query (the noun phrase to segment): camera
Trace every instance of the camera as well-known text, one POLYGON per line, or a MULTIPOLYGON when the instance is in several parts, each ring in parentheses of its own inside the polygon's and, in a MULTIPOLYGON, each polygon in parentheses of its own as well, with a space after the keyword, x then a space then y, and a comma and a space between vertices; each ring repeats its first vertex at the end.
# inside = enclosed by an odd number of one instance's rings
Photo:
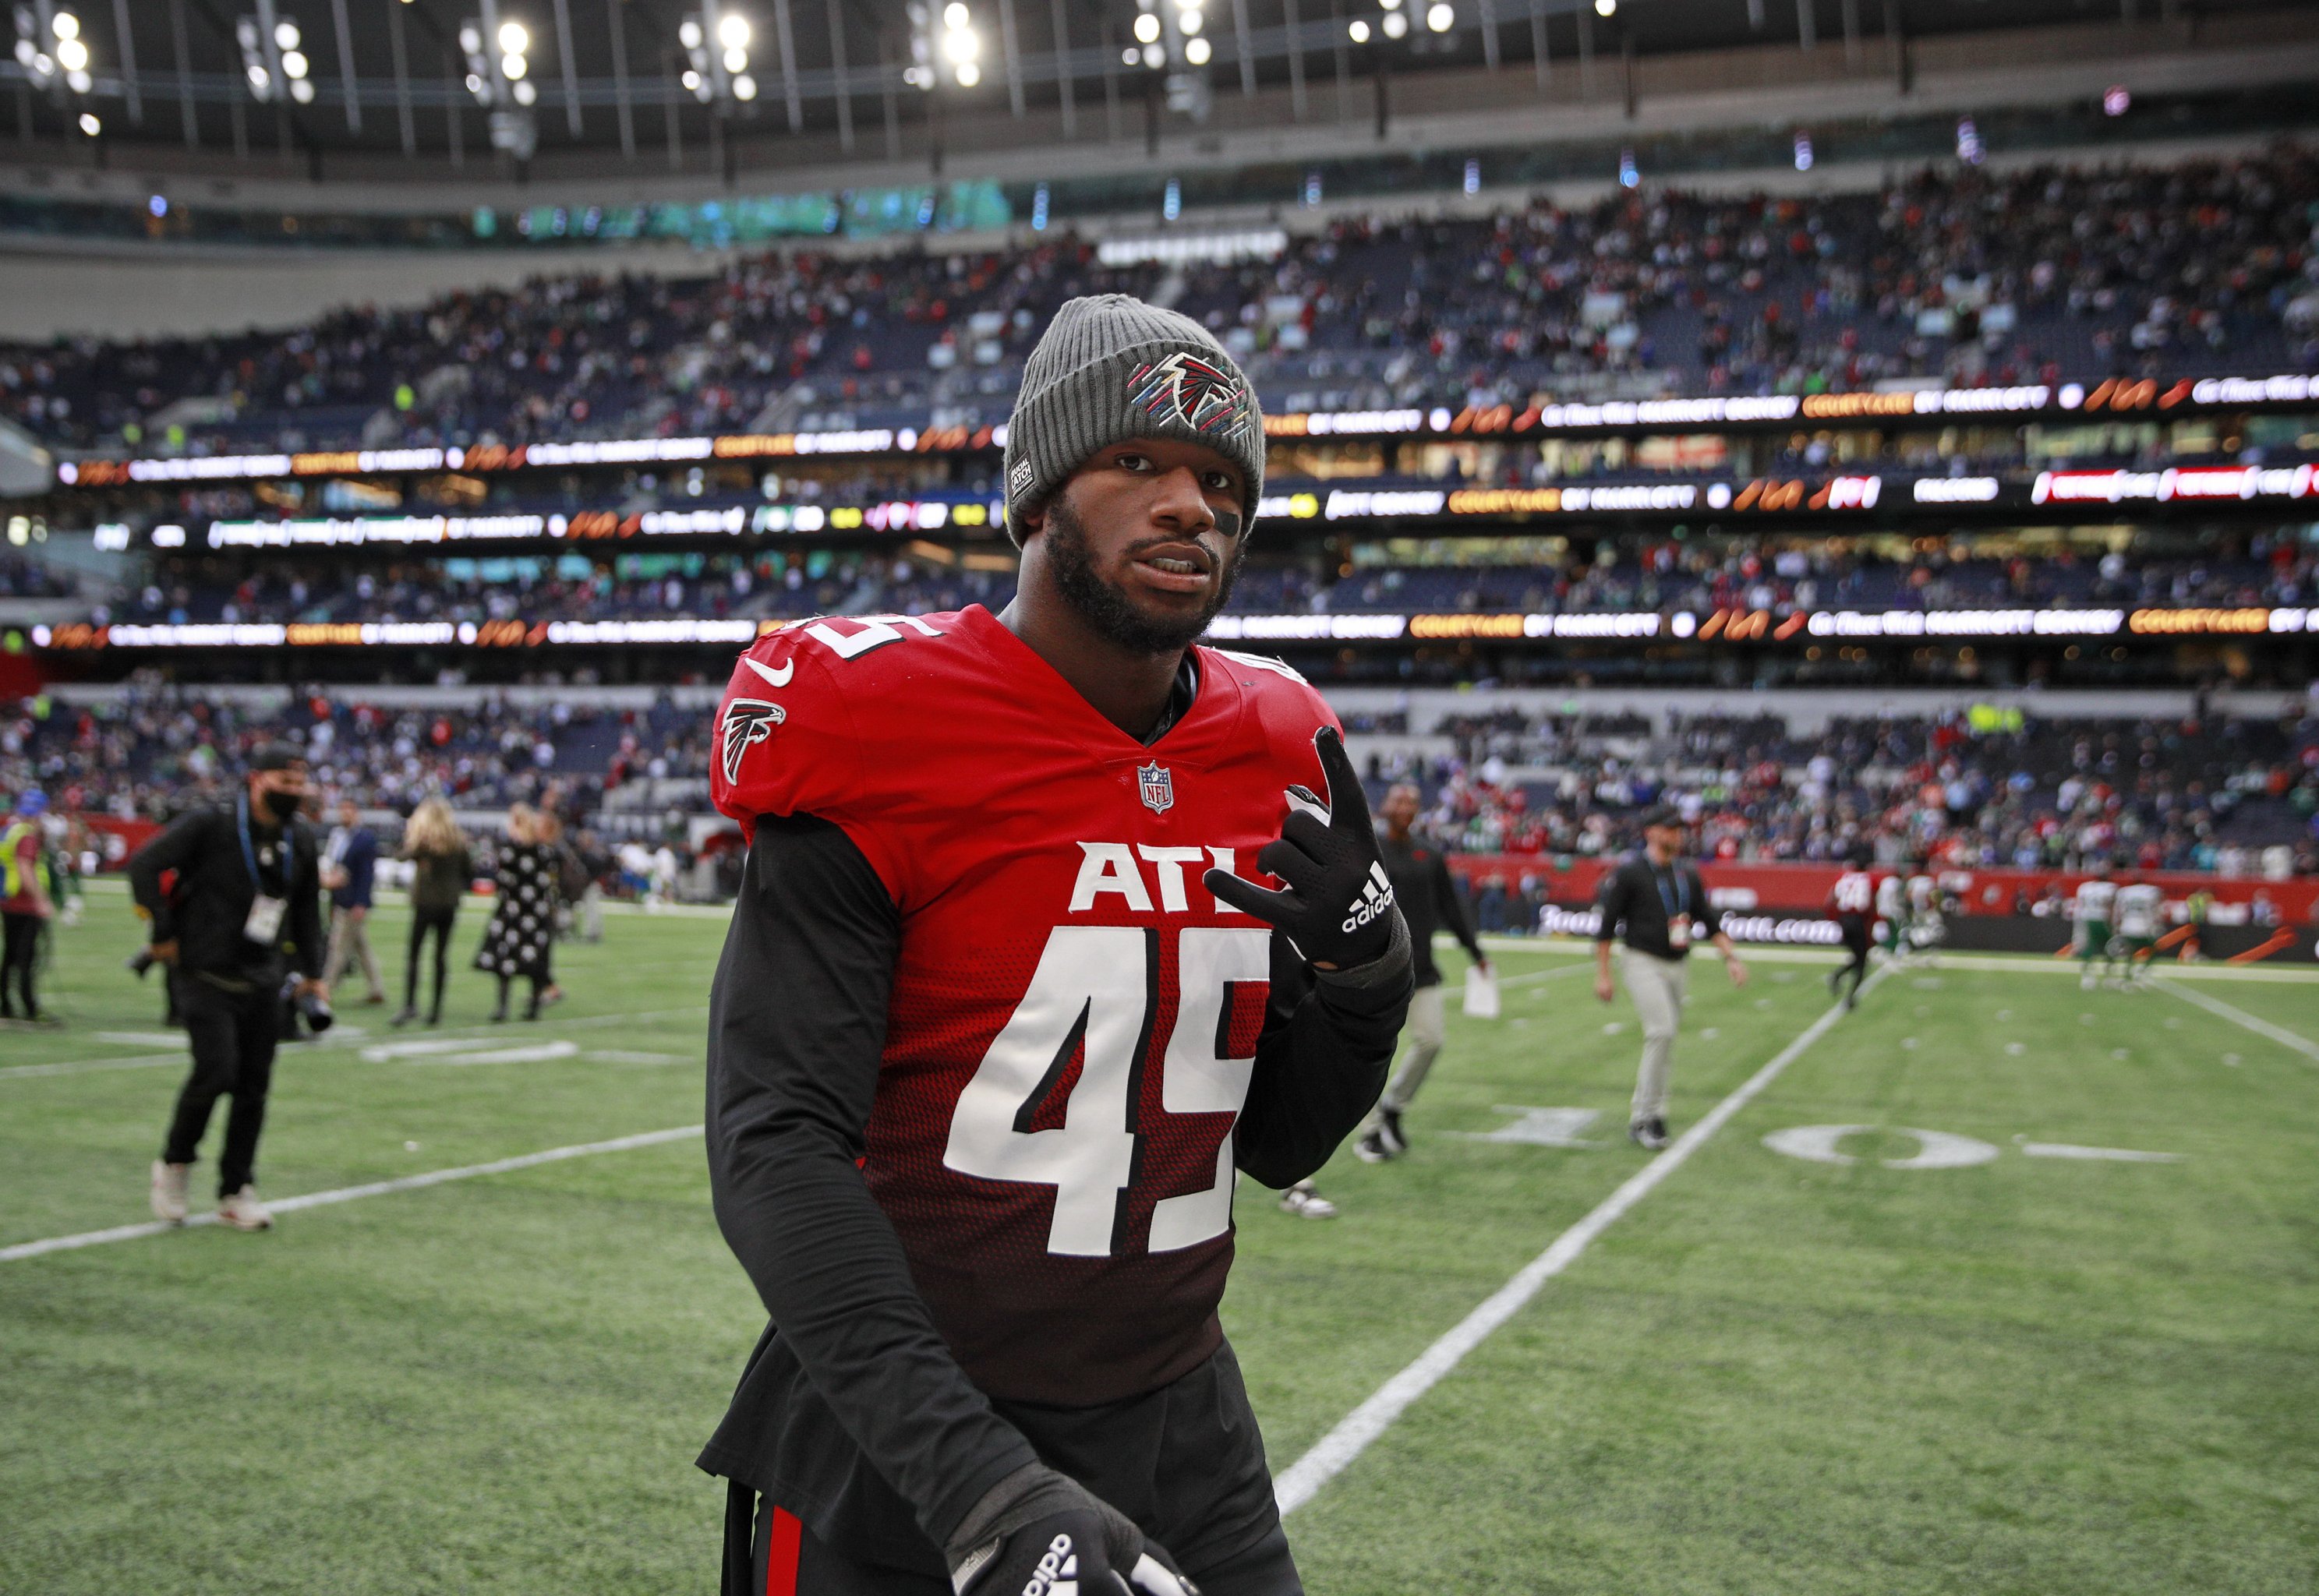
POLYGON ((284 981, 284 996, 316 1036, 325 1032, 335 1023, 335 1013, 327 999, 311 992, 300 992, 301 978, 293 975, 284 981))

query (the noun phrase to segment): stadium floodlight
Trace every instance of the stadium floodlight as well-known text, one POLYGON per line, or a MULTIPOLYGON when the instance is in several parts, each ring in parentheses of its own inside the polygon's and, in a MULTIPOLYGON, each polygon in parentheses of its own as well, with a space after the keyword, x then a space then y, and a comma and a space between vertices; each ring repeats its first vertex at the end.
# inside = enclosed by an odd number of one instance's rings
POLYGON ((1196 9, 1187 9, 1180 12, 1178 19, 1179 30, 1188 38, 1196 37, 1201 32, 1203 24, 1203 14, 1196 9))
POLYGON ((1793 149, 1793 166, 1798 172, 1810 171, 1815 162, 1815 154, 1811 140, 1808 132, 1799 131, 1794 137, 1793 149))
POLYGON ((69 11, 59 11, 52 17, 50 26, 54 38, 60 42, 77 40, 80 33, 80 24, 77 14, 69 11))
POLYGON ((1356 18, 1349 23, 1348 32, 1351 41, 1357 44, 1367 42, 1371 31, 1368 23, 1364 20, 1356 18))
POLYGON ((1143 47, 1141 53, 1141 59, 1146 68, 1156 70, 1166 65, 1166 54, 1162 46, 1156 42, 1143 47))
POLYGON ((1149 44, 1156 42, 1160 37, 1162 26, 1160 20, 1157 14, 1146 12, 1138 15, 1133 24, 1134 36, 1140 43, 1149 44))
POLYGON ((703 104, 753 101, 760 86, 750 74, 750 47, 754 36, 753 25, 741 14, 724 10, 718 0, 705 0, 699 12, 687 14, 680 21, 679 36, 690 66, 681 77, 684 87, 703 104), (745 79, 748 86, 745 94, 740 87, 745 79))
POLYGON ((84 113, 78 117, 78 124, 81 131, 86 135, 93 138, 98 136, 102 131, 102 122, 95 114, 84 113))
POLYGON ((1211 60, 1213 52, 1210 43, 1205 38, 1195 37, 1187 41, 1185 47, 1186 62, 1193 66, 1205 66, 1211 60))
POLYGON ((283 51, 282 59, 283 69, 287 77, 295 79, 306 77, 309 69, 309 62, 302 53, 294 50, 283 51))
POLYGON ((1594 0, 1594 9, 1597 14, 1606 19, 1614 16, 1618 8, 1618 0, 1594 0))
POLYGON ((520 22, 510 21, 501 24, 498 32, 498 42, 503 54, 520 57, 528 54, 530 40, 528 29, 520 22))
POLYGON ((56 62, 68 71, 84 71, 89 63, 89 53, 86 44, 77 37, 59 40, 53 54, 56 62))
POLYGON ((935 48, 941 59, 948 63, 953 78, 961 87, 978 86, 981 77, 982 40, 975 28, 970 9, 960 0, 950 0, 941 14, 941 33, 935 48))
POLYGON ((1409 25, 1406 16, 1401 11, 1395 10, 1385 14, 1382 23, 1383 31, 1388 39, 1399 40, 1408 32, 1409 25))
POLYGON ((1456 14, 1453 5, 1444 3, 1436 3, 1430 6, 1427 13, 1427 25, 1430 31, 1438 33, 1448 32, 1454 24, 1456 14))
POLYGON ((286 51, 297 50, 302 42, 302 33, 294 21, 285 18, 276 23, 273 31, 276 49, 286 51))

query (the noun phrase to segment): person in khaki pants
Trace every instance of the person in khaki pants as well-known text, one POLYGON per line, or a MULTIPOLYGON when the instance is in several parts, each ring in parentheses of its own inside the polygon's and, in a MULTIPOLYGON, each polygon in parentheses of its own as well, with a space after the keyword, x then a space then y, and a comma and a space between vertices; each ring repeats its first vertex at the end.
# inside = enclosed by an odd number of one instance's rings
POLYGON ((1673 1048, 1687 992, 1687 959, 1693 939, 1704 934, 1721 954, 1733 986, 1745 986, 1746 972, 1695 867, 1680 858, 1687 832, 1679 812, 1667 804, 1647 809, 1641 818, 1646 847, 1624 860, 1604 881, 1600 897, 1601 919, 1597 933, 1595 995, 1607 1004, 1614 996, 1611 944, 1623 936, 1622 974, 1641 1023, 1645 1042, 1630 1110, 1629 1139, 1654 1151, 1668 1144, 1665 1119, 1673 1048))

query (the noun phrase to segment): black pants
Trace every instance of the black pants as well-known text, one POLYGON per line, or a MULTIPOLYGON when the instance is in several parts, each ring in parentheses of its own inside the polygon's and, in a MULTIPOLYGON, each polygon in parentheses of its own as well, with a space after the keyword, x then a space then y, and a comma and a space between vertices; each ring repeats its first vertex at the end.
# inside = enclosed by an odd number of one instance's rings
POLYGON ((0 1017, 36 1018, 41 1012, 34 994, 34 982, 44 919, 37 915, 11 913, 0 915, 0 1017))
POLYGON ((178 1098, 162 1156, 166 1163, 193 1163, 219 1096, 232 1098, 219 1163, 219 1192, 222 1198, 254 1182, 255 1156, 263 1126, 280 1024, 279 989, 271 982, 259 981, 247 993, 230 992, 196 976, 172 973, 174 996, 187 1030, 193 1056, 193 1070, 178 1098))
POLYGON ((430 933, 435 940, 432 967, 432 998, 429 1014, 435 1018, 440 1018, 447 970, 447 944, 457 914, 456 904, 438 908, 414 908, 408 944, 405 1008, 416 1011, 422 949, 430 933))
POLYGON ((1866 977, 1871 943, 1870 924, 1866 916, 1846 913, 1837 917, 1848 961, 1829 977, 1830 990, 1841 992, 1846 978, 1850 979, 1852 992, 1855 994, 1866 977))
MULTIPOLYGON (((875 1567, 848 1560, 827 1546, 794 1517, 739 1483, 729 1483, 721 1596, 952 1596, 950 1582, 922 1573, 875 1567)), ((1184 1569, 1204 1596, 1303 1596, 1303 1588, 1282 1527, 1277 1521, 1263 1539, 1212 1564, 1184 1569)))

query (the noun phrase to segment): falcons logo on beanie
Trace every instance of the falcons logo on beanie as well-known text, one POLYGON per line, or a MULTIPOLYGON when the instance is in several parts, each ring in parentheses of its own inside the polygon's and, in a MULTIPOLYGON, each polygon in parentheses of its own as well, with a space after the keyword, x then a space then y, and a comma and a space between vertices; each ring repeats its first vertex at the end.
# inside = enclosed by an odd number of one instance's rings
POLYGON ((1129 379, 1129 406, 1158 420, 1176 420, 1198 434, 1226 435, 1246 427, 1253 418, 1253 409, 1245 383, 1224 370, 1188 353, 1178 352, 1162 360, 1140 365, 1129 379))
POLYGON ((781 705, 752 699, 735 699, 727 705, 721 728, 721 751, 723 773, 728 785, 738 783, 740 762, 749 748, 768 739, 773 726, 786 720, 786 711, 781 705))

